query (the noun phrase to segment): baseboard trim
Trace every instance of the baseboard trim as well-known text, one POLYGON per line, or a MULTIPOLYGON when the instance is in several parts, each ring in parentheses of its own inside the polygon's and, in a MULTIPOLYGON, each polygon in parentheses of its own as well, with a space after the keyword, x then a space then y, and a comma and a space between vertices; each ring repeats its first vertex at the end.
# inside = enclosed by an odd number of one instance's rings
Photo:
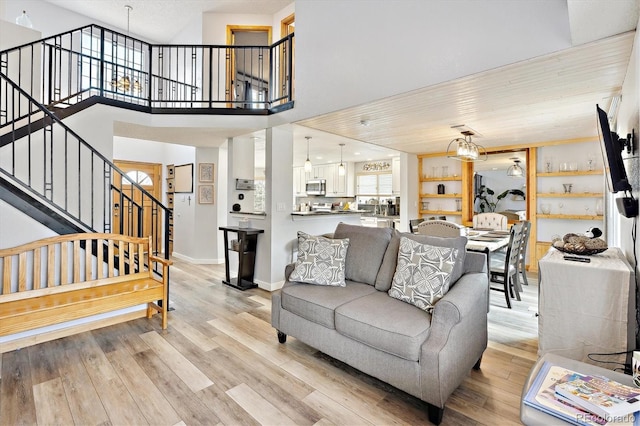
POLYGON ((175 252, 174 252, 170 255, 178 259, 186 261, 193 264, 220 264, 224 263, 224 259, 197 259, 175 252))
POLYGON ((254 279, 254 281, 258 286, 260 288, 270 292, 275 291, 279 289, 284 285, 284 281, 280 281, 272 283, 269 283, 254 279))

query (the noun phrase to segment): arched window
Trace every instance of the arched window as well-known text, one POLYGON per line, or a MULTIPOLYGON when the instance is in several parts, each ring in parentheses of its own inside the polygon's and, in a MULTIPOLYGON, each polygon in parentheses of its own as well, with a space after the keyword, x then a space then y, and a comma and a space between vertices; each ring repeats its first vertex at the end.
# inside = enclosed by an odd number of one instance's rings
POLYGON ((126 173, 126 175, 130 180, 141 185, 146 185, 148 186, 153 184, 152 180, 148 174, 142 171, 130 171, 126 173))

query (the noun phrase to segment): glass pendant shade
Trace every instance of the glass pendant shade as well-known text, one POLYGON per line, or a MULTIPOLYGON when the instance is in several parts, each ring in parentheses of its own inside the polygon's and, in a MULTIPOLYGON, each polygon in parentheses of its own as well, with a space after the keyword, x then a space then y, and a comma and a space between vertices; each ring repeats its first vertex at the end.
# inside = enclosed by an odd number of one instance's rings
POLYGON ((340 145, 341 155, 340 159, 340 163, 338 167, 338 173, 340 176, 344 176, 346 172, 345 167, 343 163, 343 146, 346 144, 342 143, 340 145))
POLYGON ((507 170, 507 176, 514 177, 523 177, 524 175, 524 169, 519 165, 520 161, 521 160, 514 160, 514 164, 510 166, 507 170))
POLYGON ((472 142, 470 134, 468 137, 466 134, 464 138, 457 138, 451 141, 447 149, 447 157, 467 162, 470 161, 486 161, 487 157, 486 151, 483 147, 472 142))
POLYGON ((305 172, 312 172, 313 167, 311 162, 309 158, 309 139, 310 141, 311 137, 305 137, 307 140, 307 156, 306 160, 304 164, 304 168, 305 172))
POLYGON ((16 18, 15 23, 18 25, 29 28, 33 28, 33 25, 25 10, 23 10, 21 15, 16 18))

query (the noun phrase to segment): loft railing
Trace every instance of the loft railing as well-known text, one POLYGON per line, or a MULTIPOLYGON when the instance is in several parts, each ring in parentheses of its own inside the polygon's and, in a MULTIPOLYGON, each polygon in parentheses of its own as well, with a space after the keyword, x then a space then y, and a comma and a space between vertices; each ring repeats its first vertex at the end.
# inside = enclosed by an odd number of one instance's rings
POLYGON ((0 173, 16 186, 37 200, 52 208, 77 225, 89 232, 113 232, 135 236, 152 236, 154 255, 163 252, 168 259, 169 251, 169 231, 170 211, 133 179, 122 171, 15 83, 0 72, 0 173))
POLYGON ((244 113, 256 113, 274 110, 293 101, 293 33, 270 46, 178 45, 154 45, 96 25, 90 25, 0 52, 0 72, 13 81, 36 100, 49 107, 64 107, 76 104, 92 96, 99 96, 148 108, 152 110, 194 113, 194 109, 242 109, 244 113))

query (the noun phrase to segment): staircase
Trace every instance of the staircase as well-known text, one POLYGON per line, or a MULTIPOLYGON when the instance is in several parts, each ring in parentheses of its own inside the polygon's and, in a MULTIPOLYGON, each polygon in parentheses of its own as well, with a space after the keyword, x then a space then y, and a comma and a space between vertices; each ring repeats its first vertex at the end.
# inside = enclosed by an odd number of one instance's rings
POLYGON ((154 45, 96 25, 90 25, 0 52, 0 198, 60 234, 76 232, 113 232, 136 236, 155 235, 154 254, 162 252, 168 257, 170 211, 64 123, 64 118, 98 103, 149 113, 174 114, 235 114, 266 115, 292 108, 293 33, 271 46, 154 45), (126 205, 131 206, 117 229, 113 229, 113 204, 126 205), (142 218, 151 214, 151 229, 144 229, 142 218))

